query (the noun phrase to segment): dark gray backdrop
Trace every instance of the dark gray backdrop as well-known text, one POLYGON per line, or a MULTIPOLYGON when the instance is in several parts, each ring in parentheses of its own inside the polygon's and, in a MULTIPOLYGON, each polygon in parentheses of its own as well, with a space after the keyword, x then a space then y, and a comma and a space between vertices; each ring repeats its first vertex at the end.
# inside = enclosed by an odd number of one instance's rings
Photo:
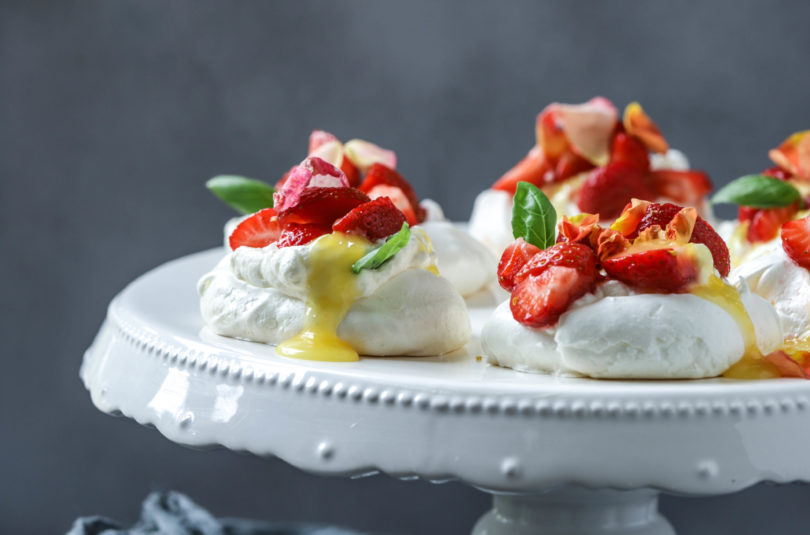
MULTIPOLYGON (((675 146, 685 150, 695 166, 708 170, 717 184, 767 165, 766 152, 792 131, 810 127, 810 2, 716 2, 369 2, 5 1, 0 4, 0 332, 3 346, 0 382, 0 533, 60 533, 76 515, 100 512, 125 520, 134 520, 140 499, 152 488, 182 489, 218 514, 334 522, 399 533, 466 533, 489 502, 484 495, 458 484, 405 483, 382 477, 356 481, 312 477, 275 460, 262 460, 222 451, 193 451, 170 443, 154 431, 96 412, 76 375, 82 355, 102 320, 108 301, 131 279, 163 261, 218 244, 228 210, 204 190, 203 180, 217 173, 234 172, 273 180, 304 155, 309 130, 323 127, 344 138, 362 137, 398 151, 402 170, 421 196, 438 199, 452 218, 466 219, 474 196, 525 153, 533 141, 533 116, 550 100, 577 102, 601 93, 621 105, 638 98, 675 146)), ((807 533, 809 491, 800 487, 757 487, 734 496, 710 499, 664 498, 662 508, 683 534, 807 533)))

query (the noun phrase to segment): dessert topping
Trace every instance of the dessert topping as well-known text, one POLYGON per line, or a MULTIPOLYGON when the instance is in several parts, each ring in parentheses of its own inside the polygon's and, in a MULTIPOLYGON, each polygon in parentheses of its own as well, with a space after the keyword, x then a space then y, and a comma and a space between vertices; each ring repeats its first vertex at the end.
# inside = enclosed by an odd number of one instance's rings
POLYGON ((646 180, 643 171, 634 164, 624 161, 609 162, 606 166, 595 168, 589 173, 577 195, 577 205, 581 211, 588 213, 598 213, 602 217, 609 219, 615 218, 621 213, 624 206, 633 198, 649 199, 655 197, 646 180))
POLYGON ((623 125, 626 132, 633 136, 639 138, 650 151, 660 153, 666 153, 669 147, 659 128, 645 112, 638 102, 632 102, 626 106, 623 117, 623 125))
POLYGON ((810 270, 810 216, 807 217, 800 219, 788 221, 782 225, 781 230, 782 247, 788 256, 799 265, 810 270))
POLYGON ((276 211, 272 208, 266 208, 257 212, 240 223, 231 234, 229 238, 229 244, 232 251, 241 246, 259 248, 264 247, 278 240, 281 234, 281 229, 276 211))
POLYGON ((379 197, 354 208, 344 216, 336 221, 332 226, 332 230, 338 231, 347 234, 353 234, 363 236, 373 242, 396 233, 406 221, 404 214, 395 205, 389 197, 379 197))
POLYGON ((810 129, 792 134, 777 148, 770 151, 769 156, 776 164, 802 180, 810 180, 810 129))
POLYGON ((210 179, 206 183, 206 187, 213 193, 227 204, 242 214, 250 214, 269 207, 273 207, 273 197, 275 190, 267 183, 257 180, 239 176, 227 175, 220 175, 210 179))
POLYGON ((580 211, 600 214, 604 218, 615 218, 632 198, 653 199, 666 196, 678 203, 696 205, 711 191, 711 184, 705 172, 692 170, 651 169, 649 152, 667 153, 668 145, 657 126, 646 114, 638 103, 631 103, 626 108, 621 123, 613 103, 602 97, 597 97, 583 104, 569 105, 554 103, 546 107, 539 115, 536 122, 536 144, 518 164, 507 172, 493 185, 493 189, 515 194, 519 182, 527 182, 550 191, 550 185, 590 171, 575 199, 580 211))
MULTIPOLYGON (((665 227, 682 211, 681 207, 671 203, 649 203, 642 201, 635 201, 635 207, 632 214, 638 214, 641 207, 645 207, 637 226, 631 230, 628 225, 619 224, 627 237, 637 237, 639 233, 648 228, 655 226, 665 227)), ((697 216, 689 241, 693 243, 701 243, 707 246, 712 254, 714 265, 723 277, 728 277, 730 270, 730 258, 728 248, 725 242, 709 224, 701 217, 697 216)))
POLYGON ((414 225, 424 221, 427 216, 425 209, 421 206, 411 185, 396 170, 381 163, 372 163, 368 169, 365 178, 358 188, 373 198, 384 196, 389 196, 397 207, 404 213, 408 219, 409 224, 414 225), (392 188, 398 189, 401 193, 399 193, 392 188), (388 186, 381 189, 380 186, 388 186))

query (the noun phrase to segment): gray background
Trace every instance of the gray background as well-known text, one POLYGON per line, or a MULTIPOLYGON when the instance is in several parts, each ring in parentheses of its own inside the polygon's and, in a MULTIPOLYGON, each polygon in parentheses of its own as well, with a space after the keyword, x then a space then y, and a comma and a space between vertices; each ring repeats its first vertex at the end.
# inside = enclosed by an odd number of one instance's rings
MULTIPOLYGON (((533 116, 550 100, 577 102, 601 93, 621 105, 638 98, 670 139, 718 183, 767 166, 766 151, 792 132, 810 126, 810 2, 401 2, 264 2, 4 1, 0 5, 0 331, 3 346, 0 387, 0 533, 60 533, 76 515, 100 512, 128 521, 134 520, 140 499, 152 488, 184 490, 219 515, 318 520, 398 533, 465 533, 487 506, 487 497, 459 484, 404 483, 383 477, 354 481, 313 477, 281 463, 220 451, 193 451, 170 443, 154 431, 96 412, 76 375, 82 356, 103 318, 107 302, 131 279, 163 261, 218 244, 227 210, 202 187, 205 178, 227 171, 273 180, 304 155, 309 130, 323 127, 344 138, 361 137, 398 150, 402 170, 421 196, 438 199, 452 218, 466 219, 474 196, 525 153, 533 141, 533 116)), ((661 506, 682 534, 807 533, 809 490, 795 487, 758 487, 733 496, 707 499, 665 497, 661 506)))

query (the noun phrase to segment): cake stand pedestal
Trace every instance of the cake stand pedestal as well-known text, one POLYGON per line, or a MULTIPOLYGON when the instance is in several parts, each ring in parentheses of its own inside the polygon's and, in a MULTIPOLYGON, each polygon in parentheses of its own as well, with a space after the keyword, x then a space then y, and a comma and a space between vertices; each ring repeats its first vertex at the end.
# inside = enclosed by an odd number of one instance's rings
MULTIPOLYGON (((364 358, 354 363, 307 362, 276 357, 271 346, 218 337, 202 327, 194 282, 220 259, 221 248, 171 261, 136 280, 112 301, 105 321, 84 359, 81 376, 97 408, 154 426, 171 441, 193 446, 218 446, 281 459, 304 470, 320 474, 359 477, 381 473, 404 479, 422 478, 434 482, 458 480, 494 495, 494 506, 473 528, 476 535, 543 533, 547 535, 672 534, 674 529, 656 512, 658 491, 700 496, 731 493, 763 481, 782 483, 810 480, 810 463, 803 463, 810 440, 810 383, 801 380, 601 381, 519 373, 481 363, 477 338, 453 354, 432 358, 364 358)), ((474 331, 478 331, 494 303, 494 294, 481 294, 469 302, 474 331)))

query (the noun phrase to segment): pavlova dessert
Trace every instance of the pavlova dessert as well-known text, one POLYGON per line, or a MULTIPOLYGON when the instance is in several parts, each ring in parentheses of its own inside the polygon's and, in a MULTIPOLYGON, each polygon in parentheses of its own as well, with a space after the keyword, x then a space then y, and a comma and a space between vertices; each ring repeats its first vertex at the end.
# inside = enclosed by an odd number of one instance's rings
POLYGON ((598 214, 563 217, 555 239, 556 212, 546 196, 536 187, 525 182, 516 188, 512 226, 516 240, 504 251, 498 269, 499 282, 512 296, 497 308, 482 330, 482 347, 489 363, 524 371, 568 374, 598 378, 692 379, 713 377, 760 378, 782 376, 779 365, 782 331, 772 305, 742 284, 732 286, 726 279, 730 269, 727 245, 694 208, 633 199, 609 228, 600 228, 598 214))
POLYGON ((806 377, 810 362, 810 257, 810 217, 805 199, 810 191, 810 130, 793 134, 779 147, 770 151, 771 158, 777 165, 758 175, 748 175, 738 179, 719 191, 714 198, 714 202, 732 202, 740 205, 738 219, 729 241, 736 265, 731 277, 739 277, 756 293, 772 303, 778 315, 785 338, 783 367, 797 376, 806 377))
POLYGON ((522 160, 476 198, 470 222, 470 233, 488 246, 497 254, 512 241, 510 222, 512 210, 512 200, 519 182, 531 183, 543 191, 560 214, 573 215, 581 212, 599 214, 602 221, 610 221, 617 217, 631 198, 667 201, 698 208, 699 214, 710 220, 710 208, 705 198, 712 186, 705 172, 689 170, 689 163, 683 153, 671 148, 656 125, 646 114, 638 103, 631 103, 625 109, 621 120, 615 106, 604 97, 596 97, 585 103, 576 105, 552 103, 539 114, 536 121, 536 143, 522 160))
POLYGON ((722 188, 712 197, 712 203, 730 203, 739 205, 737 222, 724 222, 718 227, 728 242, 733 265, 738 265, 754 257, 780 248, 779 233, 781 226, 789 221, 806 215, 807 205, 805 200, 810 194, 810 130, 792 134, 778 147, 769 151, 769 156, 776 165, 756 174, 740 177, 722 188))
MULTIPOLYGON (((448 279, 463 296, 469 296, 485 288, 495 281, 492 267, 497 263, 497 259, 486 247, 446 219, 439 204, 427 198, 420 202, 411 184, 396 170, 397 162, 396 154, 367 141, 356 139, 343 143, 333 135, 321 130, 315 130, 310 134, 308 156, 321 159, 340 169, 351 187, 356 187, 370 198, 388 197, 403 214, 411 227, 418 226, 430 237, 435 251, 437 266, 442 276, 448 279)), ((274 188, 264 182, 235 176, 218 176, 208 181, 208 187, 243 214, 250 214, 264 208, 273 207, 273 192, 283 187, 295 168, 284 174, 274 188)), ((234 218, 225 225, 226 247, 229 236, 242 218, 234 218)))
MULTIPOLYGON (((273 194, 273 207, 263 208, 241 220, 229 235, 229 250, 221 262, 198 282, 201 312, 208 329, 220 335, 277 345, 276 352, 283 356, 315 360, 354 361, 359 354, 378 356, 393 355, 412 356, 439 355, 462 347, 470 337, 470 324, 464 300, 449 280, 438 275, 436 254, 425 231, 411 224, 415 208, 409 195, 380 178, 378 184, 390 195, 381 194, 373 198, 351 185, 346 172, 318 157, 310 157, 289 172, 280 189, 273 194), (411 213, 397 207, 404 199, 411 213)), ((230 200, 239 199, 247 184, 241 183, 233 192, 218 191, 230 200)), ((365 180, 375 180, 375 167, 372 163, 365 180)), ((379 166, 383 177, 391 176, 390 168, 379 166)))

